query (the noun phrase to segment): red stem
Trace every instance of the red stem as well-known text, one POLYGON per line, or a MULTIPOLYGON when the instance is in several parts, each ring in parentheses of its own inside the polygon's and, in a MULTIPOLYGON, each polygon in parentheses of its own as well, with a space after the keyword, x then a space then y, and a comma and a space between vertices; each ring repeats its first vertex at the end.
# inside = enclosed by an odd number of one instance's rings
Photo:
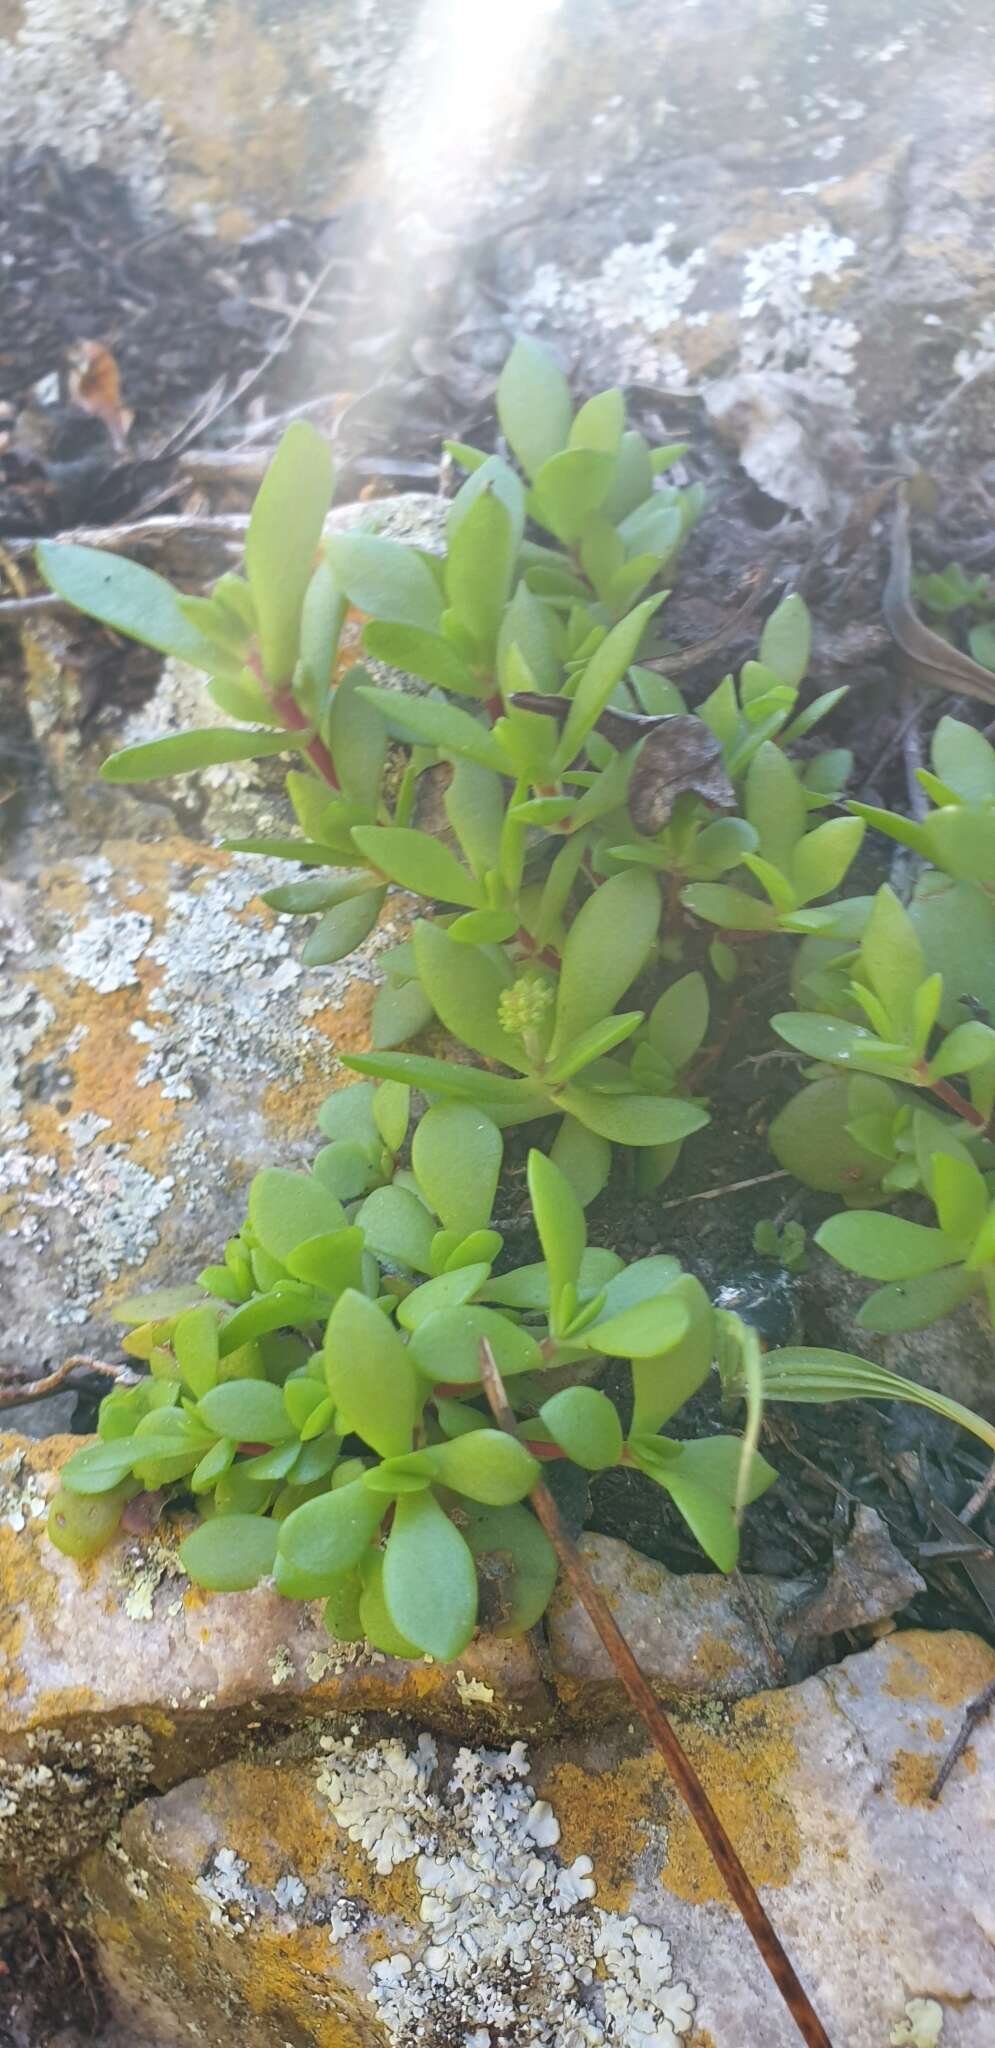
POLYGON ((951 1110, 969 1123, 976 1129, 989 1134, 989 1121, 946 1079, 935 1079, 928 1083, 932 1092, 951 1110))
MULTIPOLYGON (((299 731, 308 729, 310 722, 296 702, 289 688, 272 689, 260 678, 274 710, 288 728, 299 731)), ((319 737, 315 736, 306 744, 304 750, 321 777, 333 790, 339 790, 340 785, 330 753, 319 737)))

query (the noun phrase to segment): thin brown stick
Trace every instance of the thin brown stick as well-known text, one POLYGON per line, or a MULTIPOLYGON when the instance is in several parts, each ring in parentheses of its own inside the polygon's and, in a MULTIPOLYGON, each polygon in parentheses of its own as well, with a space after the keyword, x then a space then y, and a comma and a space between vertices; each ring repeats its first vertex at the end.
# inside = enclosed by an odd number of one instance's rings
MULTIPOLYGON (((540 1480, 530 1494, 531 1503, 557 1554, 560 1564, 606 1649, 627 1692, 671 1774, 756 1945, 807 2047, 833 2047, 734 1847, 674 1729, 656 1699, 630 1647, 565 1528, 551 1494, 540 1480)), ((480 1346, 482 1384, 497 1424, 514 1435, 518 1430, 492 1350, 485 1339, 480 1346)))
POLYGON ((995 1705, 995 1680, 992 1680, 976 1698, 966 1708, 960 1730, 943 1761, 928 1795, 931 1801, 938 1801, 953 1770, 965 1751, 975 1729, 995 1705))
MULTIPOLYGON (((70 1357, 48 1375, 19 1385, 8 1383, 0 1385, 0 1408, 38 1400, 55 1391, 75 1371, 84 1369, 130 1385, 138 1379, 128 1366, 104 1362, 85 1355, 76 1355, 70 1357)), ((9 1367, 0 1367, 0 1371, 7 1371, 9 1367)))
POLYGON ((671 1199, 655 1206, 661 1210, 669 1210, 678 1208, 692 1202, 713 1200, 731 1194, 790 1177, 786 1170, 778 1169, 761 1175, 671 1199))

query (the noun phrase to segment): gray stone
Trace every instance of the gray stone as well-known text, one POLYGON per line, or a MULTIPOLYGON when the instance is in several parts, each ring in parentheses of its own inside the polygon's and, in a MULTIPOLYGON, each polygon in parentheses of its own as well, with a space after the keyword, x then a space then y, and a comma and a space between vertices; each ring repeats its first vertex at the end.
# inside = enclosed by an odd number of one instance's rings
MULTIPOLYGON (((862 1329, 858 1313, 872 1291, 873 1284, 849 1273, 813 1246, 801 1284, 805 1343, 857 1354, 944 1394, 989 1417, 995 1414, 995 1344, 989 1315, 981 1302, 971 1302, 927 1328, 883 1337, 862 1329)), ((912 1411, 918 1434, 929 1424, 920 1410, 912 1411)))
MULTIPOLYGON (((131 1810, 105 1852, 84 1866, 98 1948, 120 2028, 169 2048, 201 2038, 216 2048, 315 2048, 331 2039, 351 2048, 486 2048, 630 2048, 651 2039, 665 2048, 796 2048, 798 2036, 657 1756, 625 1728, 495 1754, 336 1730, 307 1752, 296 1741, 257 1763, 225 1766, 131 1810)), ((990 1878, 995 1802, 995 1723, 982 1723, 937 1804, 928 1787, 969 1701, 995 1672, 995 1653, 971 1635, 908 1632, 800 1685, 732 1707, 724 1717, 681 1722, 680 1733, 834 2042, 858 2048, 929 2042, 944 2048, 989 2048, 995 2029, 995 1969, 990 1878)))
MULTIPOLYGON (((675 1574, 614 1538, 588 1532, 579 1541, 580 1554, 656 1693, 662 1698, 739 1699, 783 1681, 786 1653, 795 1640, 791 1629, 779 1639, 781 1619, 796 1609, 811 1589, 801 1580, 777 1581, 714 1573, 675 1574)), ((547 1615, 551 1667, 557 1694, 570 1718, 586 1724, 615 1719, 627 1710, 627 1698, 614 1666, 577 1596, 561 1577, 547 1615)))
POLYGON ((216 1597, 190 1585, 175 1555, 181 1528, 167 1526, 148 1536, 123 1534, 84 1567, 63 1556, 45 1537, 45 1517, 62 1465, 81 1440, 62 1436, 40 1443, 0 1436, 0 1885, 19 1891, 66 1862, 115 1821, 124 1803, 149 1784, 167 1785, 256 1739, 255 1731, 313 1716, 379 1713, 472 1735, 518 1735, 547 1722, 552 1704, 534 1639, 480 1636, 455 1667, 399 1660, 330 1639, 322 1624, 322 1603, 289 1602, 266 1581, 249 1592, 216 1597))

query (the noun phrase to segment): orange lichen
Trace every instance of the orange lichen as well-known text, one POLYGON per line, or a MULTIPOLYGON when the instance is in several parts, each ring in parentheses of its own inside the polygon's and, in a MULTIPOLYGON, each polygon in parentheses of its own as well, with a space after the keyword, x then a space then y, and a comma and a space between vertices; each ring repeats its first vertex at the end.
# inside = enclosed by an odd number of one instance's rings
POLYGON ((662 1821, 661 1773, 655 1757, 629 1759, 609 1771, 588 1771, 573 1763, 559 1764, 536 1788, 550 1802, 561 1826, 560 1856, 569 1865, 578 1854, 591 1856, 597 1884, 596 1903, 605 1910, 627 1911, 634 1883, 634 1862, 662 1821))
POLYGON ((890 1762, 891 1789, 897 1802, 905 1807, 931 1805, 930 1793, 942 1761, 942 1754, 898 1749, 890 1762))
MULTIPOLYGON (((760 1696, 733 1709, 721 1739, 690 1723, 681 1729, 682 1740, 754 1883, 777 1887, 787 1885, 797 1867, 800 1845, 798 1824, 784 1785, 798 1760, 792 1732, 795 1711, 787 1694, 760 1696)), ((668 1853, 660 1878, 666 1889, 692 1904, 715 1901, 731 1908, 725 1888, 694 1822, 675 1791, 668 1790, 668 1853)))
POLYGON ((934 1633, 924 1630, 906 1631, 890 1640, 888 1668, 882 1689, 894 1698, 928 1700, 942 1708, 956 1708, 983 1690, 995 1677, 995 1651, 980 1638, 961 1631, 934 1633))

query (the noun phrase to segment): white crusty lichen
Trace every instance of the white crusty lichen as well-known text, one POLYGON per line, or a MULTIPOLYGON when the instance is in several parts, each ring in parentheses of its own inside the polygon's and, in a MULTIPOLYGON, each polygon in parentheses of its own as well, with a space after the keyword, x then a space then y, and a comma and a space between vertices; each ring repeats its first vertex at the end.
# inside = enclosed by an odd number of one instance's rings
POLYGON ((26 1453, 21 1450, 15 1450, 0 1457, 0 1523, 17 1533, 23 1532, 29 1521, 40 1519, 47 1511, 48 1499, 46 1487, 40 1475, 27 1468, 26 1453))
POLYGON ((955 374, 963 382, 972 382, 980 376, 987 376, 995 372, 995 309, 985 315, 975 332, 972 346, 962 348, 955 354, 953 366, 955 374))
POLYGON ((383 1876, 399 1863, 414 1860, 425 1937, 418 1945, 372 1964, 370 1996, 392 2043, 452 2048, 676 2048, 693 2024, 694 2000, 687 1986, 673 1981, 670 1946, 659 1929, 590 1904, 596 1888, 590 1858, 579 1855, 568 1868, 554 1854, 561 1833, 549 1803, 535 1798, 524 1744, 516 1741, 508 1751, 460 1749, 448 1771, 442 1770, 434 1741, 424 1733, 412 1750, 394 1738, 366 1748, 353 1736, 322 1738, 327 1760, 317 1779, 337 1822, 383 1876))
POLYGON ((247 1864, 231 1847, 222 1847, 216 1851, 195 1884, 194 1889, 208 1904, 211 1923, 233 1939, 244 1933, 258 1911, 257 1893, 246 1881, 247 1864))
POLYGON ((695 249, 686 257, 675 261, 668 252, 677 231, 675 222, 665 221, 645 243, 621 243, 609 251, 597 271, 586 277, 569 276, 552 263, 540 264, 521 305, 524 326, 539 326, 547 315, 554 316, 558 326, 569 326, 581 333, 591 326, 610 339, 617 354, 619 375, 628 381, 662 380, 677 389, 689 382, 683 359, 668 342, 699 279, 706 251, 695 249))
POLYGON ((801 229, 755 247, 747 253, 740 313, 744 328, 740 359, 745 369, 786 371, 809 388, 839 395, 854 371, 854 353, 860 333, 853 323, 824 311, 812 297, 818 283, 836 281, 856 255, 856 244, 848 237, 836 234, 821 223, 809 223, 801 229))

